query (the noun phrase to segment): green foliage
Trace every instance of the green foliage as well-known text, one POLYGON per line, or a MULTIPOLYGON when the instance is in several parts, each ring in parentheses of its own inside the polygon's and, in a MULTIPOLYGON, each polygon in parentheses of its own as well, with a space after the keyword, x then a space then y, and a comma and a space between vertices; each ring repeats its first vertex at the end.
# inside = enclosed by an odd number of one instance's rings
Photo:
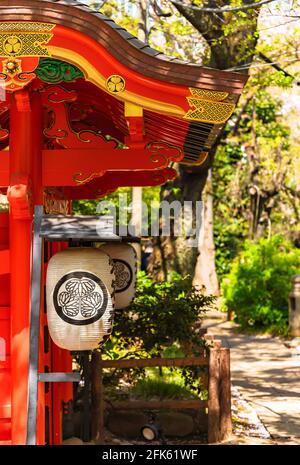
POLYGON ((222 284, 223 295, 226 308, 235 312, 237 322, 245 329, 250 328, 269 331, 278 334, 286 334, 288 317, 288 297, 291 287, 290 279, 293 274, 299 273, 300 261, 300 250, 293 247, 291 243, 281 236, 277 235, 269 239, 262 239, 257 243, 246 242, 243 252, 234 260, 229 274, 222 284))
MULTIPOLYGON (((202 318, 207 309, 211 307, 215 299, 213 296, 206 296, 198 292, 192 285, 190 277, 182 277, 174 274, 171 281, 158 283, 154 281, 143 272, 139 272, 136 296, 132 305, 128 309, 115 310, 114 335, 119 351, 139 353, 142 357, 160 356, 164 348, 176 342, 180 344, 197 340, 200 338, 195 330, 195 324, 202 318)), ((111 354, 109 346, 105 345, 105 349, 108 356, 115 358, 115 354, 111 354)))
MULTIPOLYGON (((110 194, 103 198, 96 200, 84 200, 74 201, 72 205, 73 215, 97 215, 97 207, 98 203, 104 200, 110 202, 113 206, 117 208, 119 204, 119 194, 126 194, 128 199, 128 205, 131 201, 131 188, 127 187, 123 187, 125 188, 120 188, 116 191, 110 194)), ((101 212, 102 215, 106 212, 101 212)))
MULTIPOLYGON (((184 357, 184 346, 191 346, 194 342, 197 347, 205 346, 205 342, 198 334, 199 322, 203 317, 208 308, 212 308, 215 300, 215 296, 205 296, 193 288, 190 277, 183 277, 174 274, 171 281, 159 283, 154 282, 145 273, 139 272, 136 297, 133 303, 129 308, 115 311, 113 337, 103 346, 103 358, 115 360, 125 358, 146 358, 163 356, 168 357, 184 357)), ((198 393, 202 390, 199 380, 203 367, 187 367, 183 369, 168 369, 168 377, 172 374, 171 379, 162 378, 156 379, 161 389, 178 389, 173 387, 161 387, 162 383, 169 382, 198 393)), ((132 369, 130 370, 115 370, 115 372, 106 374, 103 384, 112 386, 117 385, 121 377, 131 384, 135 384, 139 380, 145 380, 147 369, 132 369)), ((141 386, 141 390, 154 389, 153 385, 147 387, 144 382, 141 386)), ((199 350, 194 349, 196 356, 199 350)))
POLYGON ((235 258, 238 253, 240 246, 243 241, 243 226, 239 220, 235 218, 235 222, 233 219, 225 228, 223 223, 219 221, 215 221, 214 233, 215 251, 215 257, 218 277, 220 279, 230 271, 231 262, 235 258))
MULTIPOLYGON (((216 252, 216 266, 218 275, 220 279, 229 272, 231 261, 236 255, 249 234, 251 216, 255 213, 249 190, 249 185, 255 184, 262 195, 270 195, 270 199, 274 198, 273 203, 267 202, 263 205, 259 220, 259 227, 256 237, 267 235, 269 231, 266 226, 271 224, 273 231, 283 233, 287 222, 291 225, 295 223, 286 217, 293 211, 297 212, 297 199, 291 199, 293 210, 288 206, 284 207, 282 203, 287 201, 286 192, 283 185, 288 182, 292 157, 291 152, 290 129, 281 117, 283 103, 266 89, 260 87, 254 95, 253 89, 248 89, 249 94, 243 104, 243 110, 239 109, 227 125, 224 138, 218 147, 215 158, 213 174, 214 209, 214 233, 216 252), (270 219, 269 223, 265 222, 266 211, 270 219), (237 119, 240 118, 239 125, 235 127, 237 119), (277 182, 281 179, 281 185, 277 182)), ((293 231, 291 227, 289 233, 293 231)))
POLYGON ((186 387, 184 377, 182 374, 182 370, 166 368, 165 367, 160 370, 157 368, 147 368, 145 371, 145 377, 138 380, 132 391, 135 396, 149 399, 153 398, 166 399, 192 398, 196 396, 190 389, 186 387))
MULTIPOLYGON (((282 111, 283 102, 278 98, 273 96, 270 90, 267 90, 263 87, 259 87, 254 94, 252 88, 250 91, 251 95, 244 110, 243 116, 240 122, 238 133, 242 143, 245 139, 250 140, 253 136, 253 125, 255 122, 255 135, 257 138, 268 139, 276 137, 281 139, 281 142, 290 135, 290 131, 287 125, 279 119, 282 111), (252 121, 254 117, 256 121, 252 121)), ((231 127, 228 124, 227 130, 230 137, 231 127)))
POLYGON ((72 213, 75 215, 95 215, 96 213, 96 209, 98 201, 96 200, 77 200, 72 202, 72 213))

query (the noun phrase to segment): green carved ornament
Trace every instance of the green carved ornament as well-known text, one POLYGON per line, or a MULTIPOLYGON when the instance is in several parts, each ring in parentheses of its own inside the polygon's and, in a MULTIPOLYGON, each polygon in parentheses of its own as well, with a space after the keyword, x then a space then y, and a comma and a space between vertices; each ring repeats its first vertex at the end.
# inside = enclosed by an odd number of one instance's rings
POLYGON ((38 67, 35 71, 35 73, 39 79, 50 84, 56 84, 62 82, 72 82, 79 78, 83 78, 84 76, 82 72, 75 66, 69 63, 62 61, 54 59, 48 58, 41 58, 38 67))

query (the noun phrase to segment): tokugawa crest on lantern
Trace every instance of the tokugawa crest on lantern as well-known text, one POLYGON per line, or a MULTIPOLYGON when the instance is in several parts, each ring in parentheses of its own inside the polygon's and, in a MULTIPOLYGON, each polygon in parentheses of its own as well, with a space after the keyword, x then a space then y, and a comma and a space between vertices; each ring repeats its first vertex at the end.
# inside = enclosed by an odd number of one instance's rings
POLYGON ((108 254, 111 258, 114 264, 115 284, 115 308, 120 309, 128 307, 131 303, 135 296, 137 267, 137 257, 135 249, 130 244, 124 243, 107 243, 101 247, 101 250, 108 254))
POLYGON ((114 278, 114 271, 113 264, 109 256, 101 250, 92 248, 71 248, 53 255, 48 264, 46 285, 47 315, 50 336, 57 346, 71 351, 93 350, 106 341, 111 333, 113 320, 114 278))

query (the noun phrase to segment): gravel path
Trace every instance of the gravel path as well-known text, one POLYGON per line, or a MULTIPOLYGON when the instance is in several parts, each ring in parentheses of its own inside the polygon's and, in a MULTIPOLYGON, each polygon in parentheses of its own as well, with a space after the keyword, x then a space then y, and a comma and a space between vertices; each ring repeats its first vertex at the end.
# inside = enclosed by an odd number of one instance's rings
POLYGON ((257 434, 257 441, 253 436, 240 443, 255 444, 300 444, 300 341, 294 340, 294 344, 290 344, 281 339, 268 336, 263 336, 242 334, 238 332, 238 325, 231 322, 226 321, 226 314, 218 312, 211 312, 203 323, 203 327, 207 328, 209 333, 222 340, 224 346, 231 348, 231 370, 232 384, 237 387, 240 394, 255 411, 269 434, 269 439, 265 433, 257 434))

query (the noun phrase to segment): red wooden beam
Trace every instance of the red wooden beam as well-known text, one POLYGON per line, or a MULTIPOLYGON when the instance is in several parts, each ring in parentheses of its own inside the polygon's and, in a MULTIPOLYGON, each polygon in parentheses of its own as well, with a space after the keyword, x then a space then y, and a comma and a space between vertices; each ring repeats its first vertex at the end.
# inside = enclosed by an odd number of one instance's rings
POLYGON ((94 178, 102 176, 107 171, 155 170, 159 170, 167 167, 170 162, 181 161, 183 154, 180 149, 160 142, 154 142, 149 144, 143 149, 116 149, 112 148, 92 149, 85 148, 77 149, 73 149, 43 150, 43 186, 76 186, 87 183, 94 178))
MULTIPOLYGON (((88 189, 99 189, 103 187, 106 191, 109 187, 115 189, 122 186, 156 186, 176 178, 176 171, 165 167, 171 160, 160 154, 152 155, 152 162, 149 158, 149 154, 144 148, 139 150, 133 149, 124 150, 116 149, 111 149, 107 152, 101 151, 101 155, 99 155, 99 150, 92 149, 78 150, 70 149, 68 150, 43 150, 44 161, 43 178, 43 182, 44 186, 74 186, 78 187, 87 184, 87 190, 81 191, 87 195, 88 189), (90 181, 94 178, 98 178, 102 175, 100 185, 98 179, 94 185, 90 181), (145 152, 148 156, 145 161, 145 152), (102 171, 108 171, 106 174, 102 171)), ((10 155, 9 151, 3 150, 0 153, 0 187, 7 187, 9 184, 9 163, 10 155)), ((95 198, 94 194, 88 194, 90 198, 95 198)), ((79 194, 75 194, 77 199, 79 194)))
POLYGON ((63 190, 64 197, 69 200, 92 199, 96 199, 104 196, 120 187, 133 186, 158 186, 176 178, 177 174, 176 170, 169 168, 164 169, 155 171, 137 171, 133 172, 119 171, 108 171, 101 177, 95 179, 84 185, 76 187, 65 187, 63 190))

